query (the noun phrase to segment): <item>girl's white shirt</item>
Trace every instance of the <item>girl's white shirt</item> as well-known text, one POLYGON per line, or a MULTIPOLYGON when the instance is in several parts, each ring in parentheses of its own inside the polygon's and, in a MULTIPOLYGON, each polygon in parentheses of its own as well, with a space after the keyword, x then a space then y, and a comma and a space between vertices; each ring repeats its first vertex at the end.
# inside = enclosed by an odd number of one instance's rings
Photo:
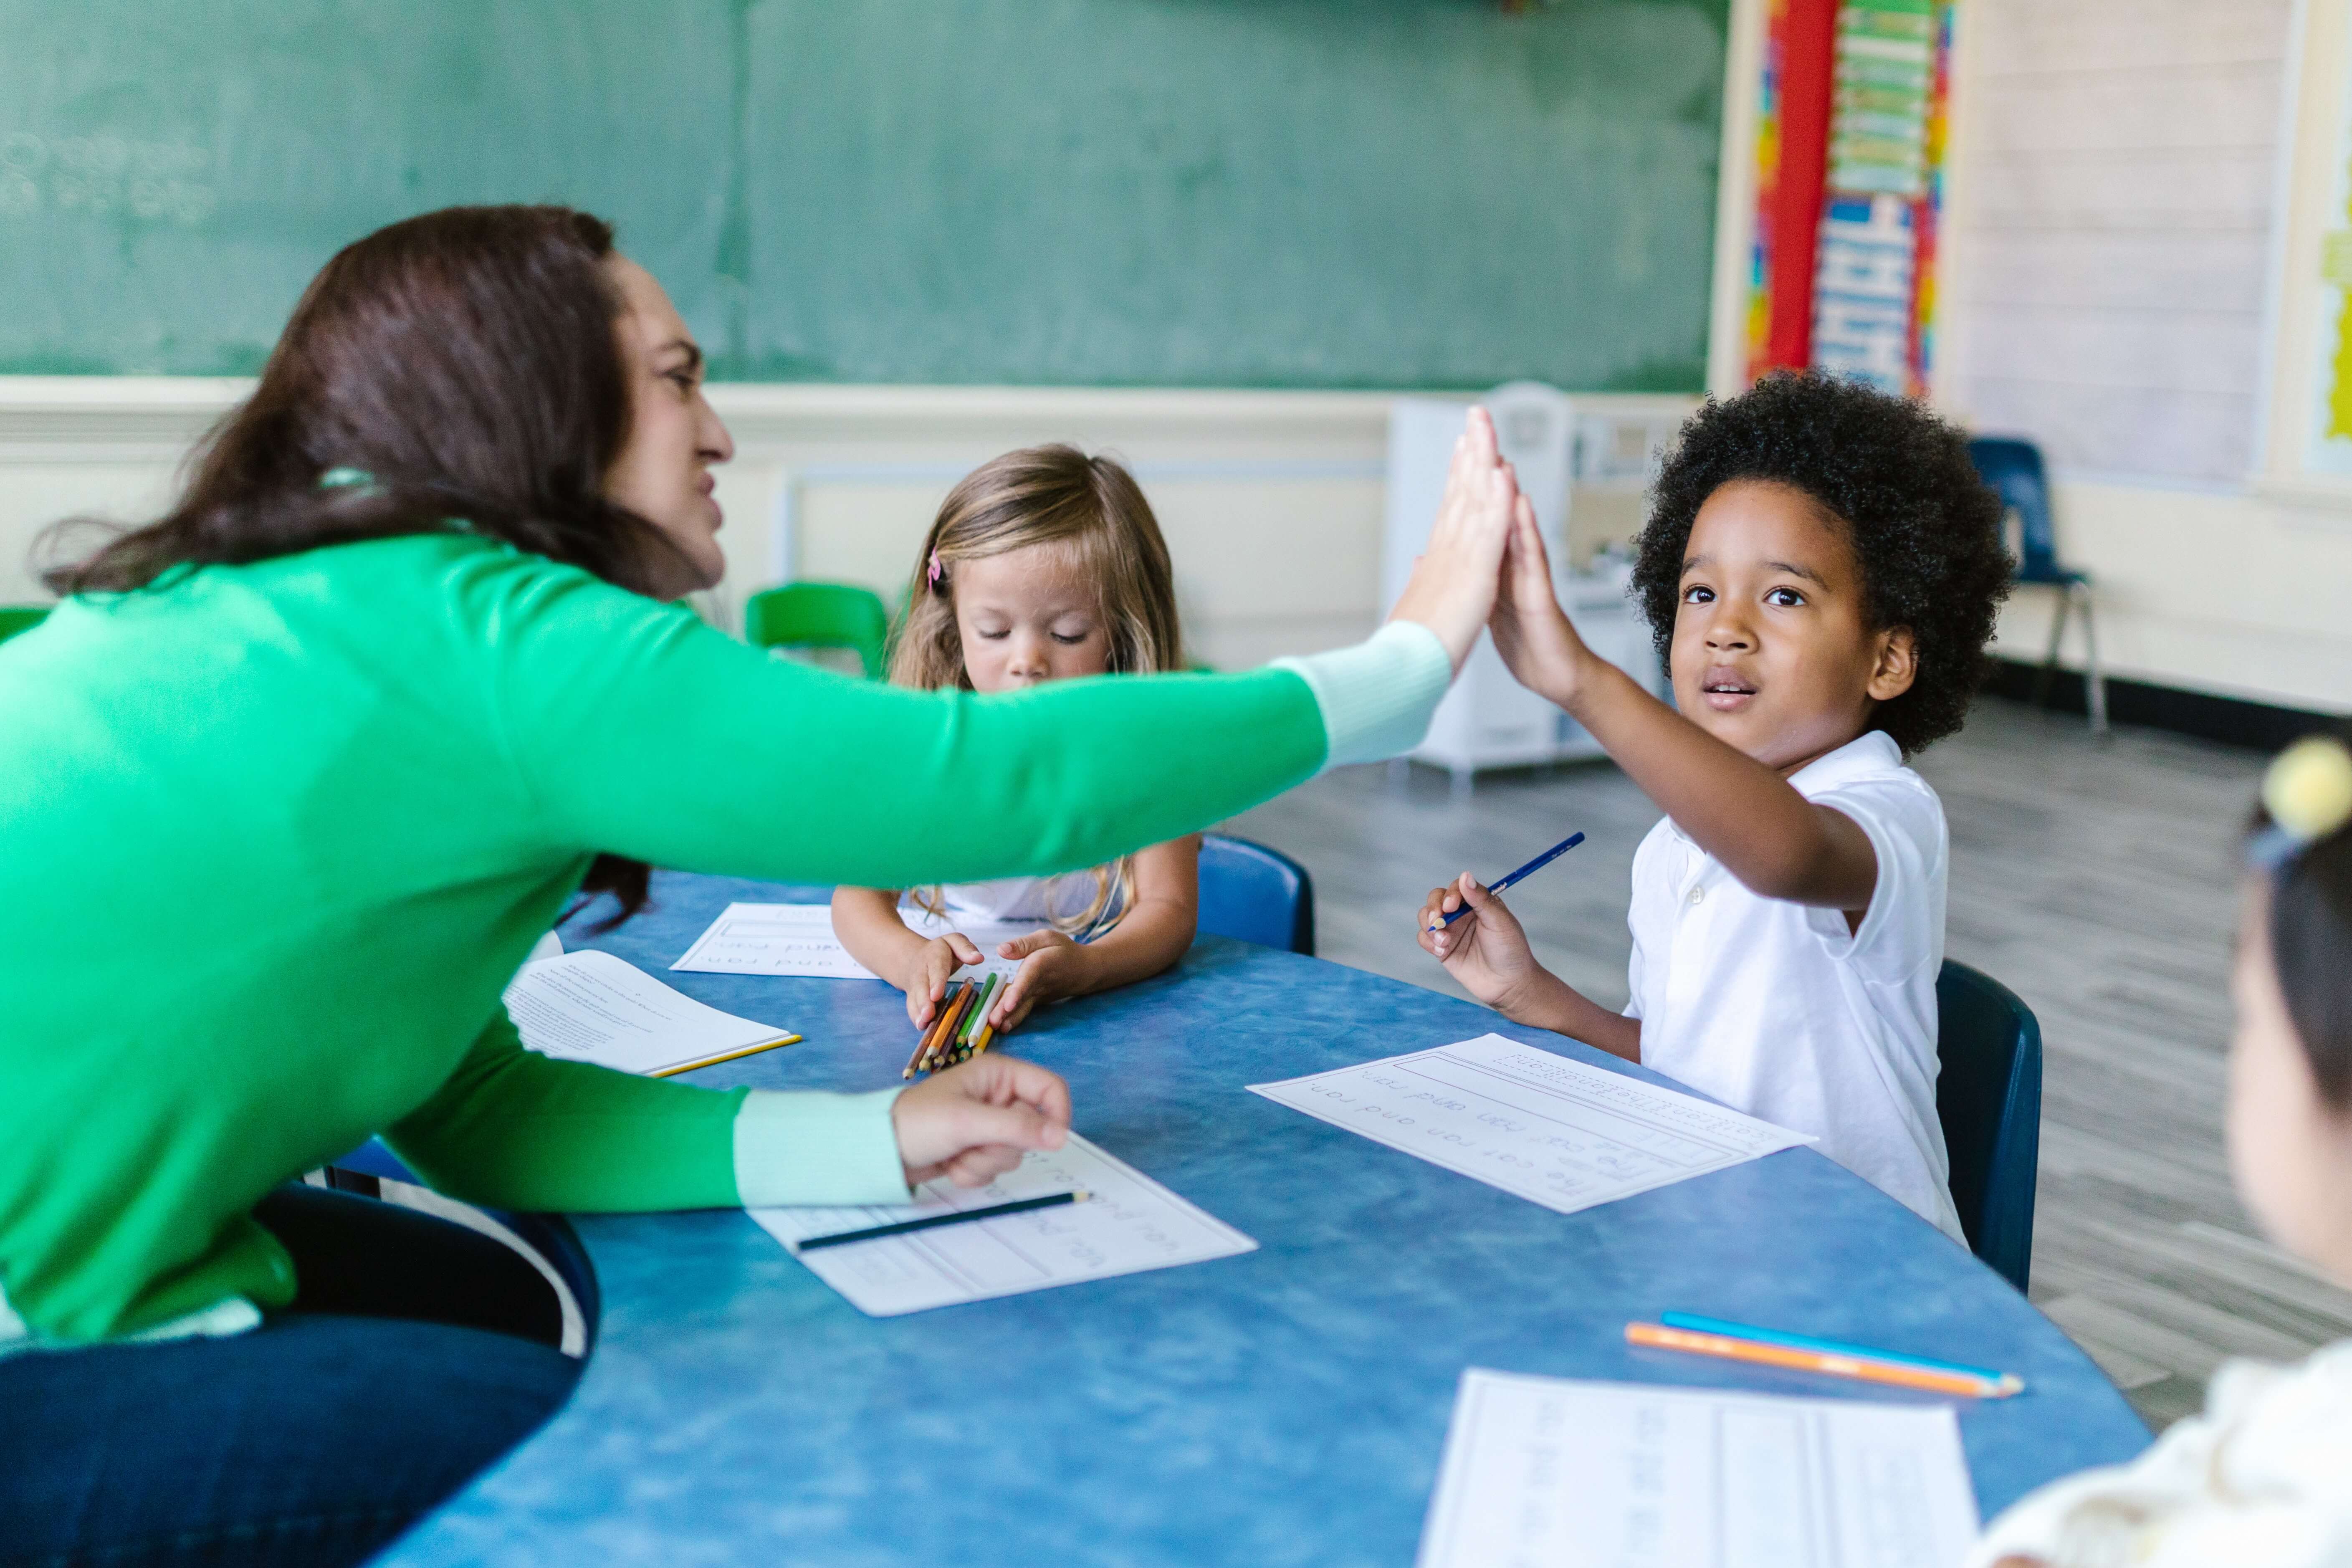
MULTIPOLYGON (((950 923, 1034 924, 1081 916, 1095 900, 1098 885, 1097 873, 1089 869, 1043 877, 1014 877, 966 884, 946 884, 938 889, 942 916, 950 923)), ((903 909, 922 912, 910 897, 902 900, 903 909)))
POLYGON ((2342 1568, 2352 1563, 2352 1339, 2326 1347, 2294 1368, 2243 1361, 2228 1363, 2213 1376, 2205 1414, 2179 1421, 2132 1464, 2092 1469, 2051 1483, 2020 1500, 1991 1522, 1968 1561, 1968 1568, 1986 1568, 2010 1555, 2026 1557, 2056 1568, 2342 1568))

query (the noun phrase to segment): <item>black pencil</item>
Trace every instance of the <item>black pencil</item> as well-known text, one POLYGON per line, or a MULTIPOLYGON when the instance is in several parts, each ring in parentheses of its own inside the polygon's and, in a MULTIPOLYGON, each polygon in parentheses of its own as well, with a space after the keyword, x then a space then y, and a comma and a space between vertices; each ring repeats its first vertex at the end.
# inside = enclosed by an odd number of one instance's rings
POLYGON ((1009 1202, 983 1207, 912 1219, 852 1231, 811 1237, 794 1244, 793 1251, 798 1252, 898 1235, 1048 1207, 1087 1201, 1090 1194, 1082 1190, 1009 1202))

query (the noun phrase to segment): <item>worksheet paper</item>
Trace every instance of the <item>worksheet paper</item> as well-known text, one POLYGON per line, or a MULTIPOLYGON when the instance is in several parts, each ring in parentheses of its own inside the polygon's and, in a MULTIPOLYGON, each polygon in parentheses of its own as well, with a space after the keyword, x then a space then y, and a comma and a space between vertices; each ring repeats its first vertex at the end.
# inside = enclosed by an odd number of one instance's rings
POLYGON ((1255 1251, 1256 1243, 1073 1132, 1060 1152, 1028 1153, 1022 1165, 983 1188, 960 1189, 944 1178, 922 1185, 915 1205, 837 1208, 767 1208, 749 1212, 789 1250, 803 1238, 1081 1189, 1090 1194, 1088 1201, 796 1254, 802 1263, 867 1316, 887 1317, 1255 1251))
POLYGON ((1276 1083, 1248 1086, 1256 1094, 1567 1215, 1817 1140, 1696 1099, 1490 1034, 1473 1040, 1276 1083))
POLYGON ((1957 1568, 1978 1531, 1978 1518, 1953 1409, 1688 1390, 1512 1374, 1472 1367, 1464 1373, 1417 1562, 1424 1568, 1957 1568))
MULTIPOLYGON (((830 906, 735 902, 731 904, 671 967, 672 971, 870 980, 880 978, 850 956, 833 931, 830 906)), ((997 945, 1041 929, 1034 923, 974 923, 950 927, 932 917, 919 915, 908 921, 909 928, 929 938, 950 929, 962 931, 981 950, 984 963, 959 969, 954 979, 1001 973, 1009 980, 1021 963, 994 957, 997 945)))
POLYGON ((586 1061, 638 1074, 681 1070, 792 1037, 788 1031, 719 1011, 678 993, 610 953, 583 950, 527 964, 507 987, 503 998, 525 1046, 548 1056, 586 1061))

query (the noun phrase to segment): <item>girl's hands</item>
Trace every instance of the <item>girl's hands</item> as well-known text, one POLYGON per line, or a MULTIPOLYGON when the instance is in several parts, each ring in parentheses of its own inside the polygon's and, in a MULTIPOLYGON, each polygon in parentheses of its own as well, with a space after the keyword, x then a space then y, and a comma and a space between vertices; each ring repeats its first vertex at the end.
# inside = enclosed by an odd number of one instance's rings
POLYGON ((988 1021, 1000 1035, 1016 1027, 1039 1003, 1082 994, 1090 989, 1087 971, 1091 957, 1087 950, 1061 932, 1045 929, 1000 945, 999 957, 1024 961, 1012 981, 1003 988, 991 1005, 988 1021))
POLYGON ((961 967, 983 961, 975 943, 960 932, 951 931, 924 942, 908 967, 903 988, 909 1018, 918 1029, 926 1027, 935 1019, 939 1005, 945 994, 951 976, 961 967))
POLYGON ((1546 972, 1534 957, 1523 929, 1503 902, 1465 871, 1454 887, 1433 889, 1418 916, 1418 939, 1423 949, 1440 959, 1449 973, 1481 1002, 1511 1015, 1509 1001, 1546 972), (1466 906, 1471 910, 1448 927, 1442 918, 1466 906))
POLYGON ((1583 674, 1594 658, 1557 602, 1548 557, 1530 502, 1522 495, 1516 499, 1499 591, 1489 621, 1496 647, 1514 677, 1524 686, 1565 710, 1570 708, 1583 682, 1583 674))
POLYGON ((1058 1150, 1067 1139, 1071 1103, 1065 1080, 1042 1067, 1005 1056, 988 1054, 932 1075, 902 1092, 892 1104, 892 1119, 902 1162, 910 1187, 945 1173, 959 1186, 979 1186, 1016 1167, 1026 1152, 1058 1150))
POLYGON ((1457 673, 1496 604, 1498 575, 1518 493, 1513 470, 1499 456, 1492 419, 1484 407, 1473 407, 1454 452, 1446 489, 1424 551, 1390 617, 1427 626, 1444 642, 1457 673))

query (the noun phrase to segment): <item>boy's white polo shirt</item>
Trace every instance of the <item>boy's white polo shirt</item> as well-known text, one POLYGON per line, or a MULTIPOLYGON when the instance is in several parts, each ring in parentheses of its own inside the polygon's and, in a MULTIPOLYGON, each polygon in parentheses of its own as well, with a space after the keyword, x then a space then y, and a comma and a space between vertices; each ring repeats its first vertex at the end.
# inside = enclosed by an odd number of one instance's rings
POLYGON ((1758 897, 1665 818, 1641 844, 1633 867, 1628 1016, 1642 1019, 1641 1061, 1745 1112, 1821 1139, 1817 1148, 1959 1239, 1963 1235, 1948 1189, 1948 1157, 1936 1109, 1937 1005, 1935 988, 1944 945, 1949 837, 1938 798, 1884 731, 1872 731, 1801 768, 1789 781, 1807 799, 1840 811, 1862 827, 1876 851, 1877 879, 1866 915, 1851 933, 1843 912, 1758 897))

